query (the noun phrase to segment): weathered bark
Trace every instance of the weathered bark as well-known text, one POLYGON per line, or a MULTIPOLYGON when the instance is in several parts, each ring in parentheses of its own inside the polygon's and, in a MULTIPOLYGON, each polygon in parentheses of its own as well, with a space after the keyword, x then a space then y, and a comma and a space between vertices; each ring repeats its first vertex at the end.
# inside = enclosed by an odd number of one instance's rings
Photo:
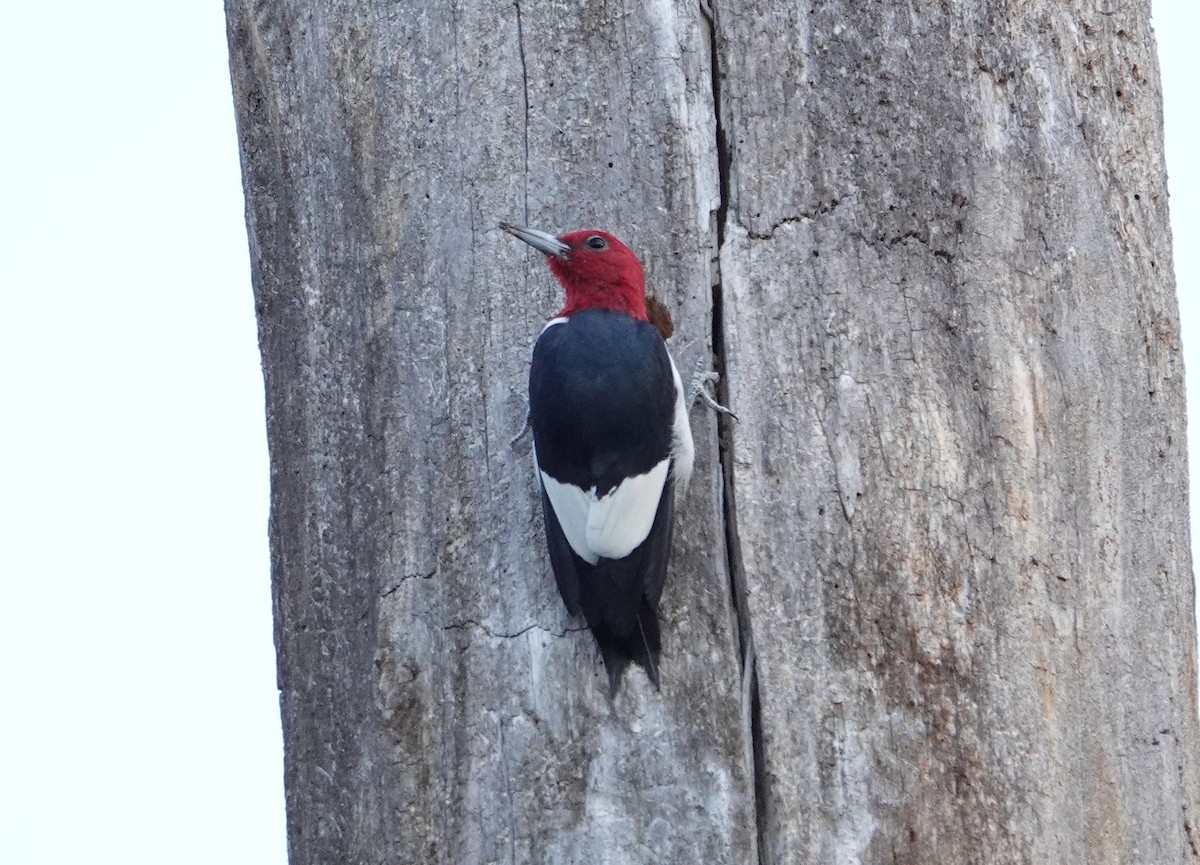
POLYGON ((1157 75, 1146 4, 859 4, 816 7, 766 0, 717 7, 715 33, 701 6, 660 2, 439 4, 296 0, 266 5, 226 0, 272 448, 272 547, 292 862, 1185 862, 1200 859, 1195 643, 1186 508, 1183 389, 1166 212, 1157 75), (715 351, 739 424, 696 410, 697 477, 682 504, 665 599, 662 693, 634 671, 613 705, 589 634, 565 615, 549 574, 526 439, 515 446, 531 341, 560 300, 542 261, 493 228, 503 218, 550 229, 609 227, 642 254, 650 288, 675 311, 674 355, 686 371, 715 351))
POLYGON ((720 263, 730 399, 746 416, 734 433, 733 469, 740 557, 753 629, 774 636, 758 644, 767 861, 849 861, 956 862, 1180 862, 1197 858, 1196 674, 1186 502, 1183 383, 1162 160, 1160 101, 1147 4, 962 4, 935 10, 881 3, 851 16, 831 5, 787 24, 797 49, 786 57, 761 50, 761 25, 780 4, 752 1, 721 21, 725 125, 730 131, 730 215, 720 263))

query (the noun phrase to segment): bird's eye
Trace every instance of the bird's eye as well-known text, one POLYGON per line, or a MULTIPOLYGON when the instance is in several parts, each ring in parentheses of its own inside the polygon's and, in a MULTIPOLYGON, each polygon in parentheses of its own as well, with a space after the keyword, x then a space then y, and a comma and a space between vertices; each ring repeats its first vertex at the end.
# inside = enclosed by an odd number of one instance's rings
POLYGON ((608 242, 602 237, 598 235, 593 235, 586 239, 585 243, 590 249, 597 250, 602 250, 608 247, 608 242))

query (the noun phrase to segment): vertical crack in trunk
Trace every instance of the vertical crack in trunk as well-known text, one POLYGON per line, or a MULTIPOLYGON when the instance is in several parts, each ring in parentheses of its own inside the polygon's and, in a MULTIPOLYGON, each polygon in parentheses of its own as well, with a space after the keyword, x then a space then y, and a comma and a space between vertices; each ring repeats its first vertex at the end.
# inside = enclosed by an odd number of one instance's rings
POLYGON ((521 65, 524 109, 523 132, 524 167, 523 176, 524 190, 523 220, 525 225, 529 225, 529 119, 530 115, 529 104, 528 69, 524 43, 523 25, 520 4, 520 0, 515 0, 514 4, 516 15, 516 21, 519 57, 521 65))
MULTIPOLYGON (((748 605, 747 589, 738 529, 734 479, 734 418, 718 413, 718 444, 722 478, 722 517, 725 533, 726 564, 730 582, 730 593, 736 616, 741 663, 744 725, 748 745, 746 759, 748 769, 753 772, 755 834, 755 858, 759 865, 771 865, 766 836, 769 825, 765 779, 765 769, 758 672, 748 605)), ((724 245, 731 197, 732 149, 725 126, 715 0, 701 0, 701 11, 708 24, 712 90, 719 178, 719 202, 715 212, 716 244, 712 275, 712 346, 715 370, 720 376, 717 386, 718 402, 730 406, 730 392, 727 374, 723 285, 720 258, 724 245)))

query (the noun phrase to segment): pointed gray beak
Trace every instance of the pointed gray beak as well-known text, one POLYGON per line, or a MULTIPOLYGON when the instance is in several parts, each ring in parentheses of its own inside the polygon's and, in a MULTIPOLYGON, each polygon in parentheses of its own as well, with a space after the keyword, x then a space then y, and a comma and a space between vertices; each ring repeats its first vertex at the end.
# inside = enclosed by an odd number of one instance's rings
POLYGON ((529 228, 515 226, 506 222, 502 222, 498 224, 502 230, 514 236, 547 255, 555 255, 565 259, 571 248, 554 236, 545 232, 529 228))

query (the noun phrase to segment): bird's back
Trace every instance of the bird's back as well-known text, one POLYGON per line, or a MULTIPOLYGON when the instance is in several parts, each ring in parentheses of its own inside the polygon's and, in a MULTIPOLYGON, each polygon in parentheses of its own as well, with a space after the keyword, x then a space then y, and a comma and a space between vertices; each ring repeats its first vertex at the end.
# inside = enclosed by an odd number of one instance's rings
POLYGON ((544 330, 535 347, 530 375, 530 416, 540 467, 558 480, 585 489, 595 486, 601 496, 625 478, 643 473, 669 456, 676 397, 670 359, 662 339, 651 325, 617 312, 589 310, 544 330))

